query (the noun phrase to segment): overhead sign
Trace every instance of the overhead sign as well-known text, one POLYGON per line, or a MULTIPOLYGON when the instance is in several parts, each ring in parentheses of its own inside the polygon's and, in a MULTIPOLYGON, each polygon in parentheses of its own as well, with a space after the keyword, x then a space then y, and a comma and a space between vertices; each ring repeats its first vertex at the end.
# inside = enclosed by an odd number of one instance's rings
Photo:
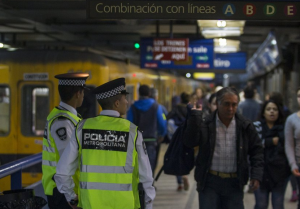
POLYGON ((188 53, 189 39, 184 39, 174 38, 170 39, 166 38, 155 38, 153 41, 153 59, 156 60, 169 60, 178 61, 187 60, 188 58, 188 53))
POLYGON ((213 64, 214 54, 214 44, 213 39, 189 40, 188 53, 187 61, 183 61, 161 60, 154 60, 153 45, 153 38, 142 38, 140 42, 141 48, 140 46, 141 62, 141 68, 145 68, 168 69, 205 69, 205 70, 214 68, 213 64))
POLYGON ((115 1, 87 0, 87 18, 94 19, 193 19, 222 20, 292 20, 300 20, 300 1, 251 1, 251 3, 243 1, 238 1, 234 0, 229 2, 227 1, 150 1, 115 1))
POLYGON ((236 53, 217 53, 215 54, 214 65, 215 69, 229 70, 232 71, 239 71, 246 72, 246 63, 247 59, 246 54, 245 52, 238 52, 236 53))

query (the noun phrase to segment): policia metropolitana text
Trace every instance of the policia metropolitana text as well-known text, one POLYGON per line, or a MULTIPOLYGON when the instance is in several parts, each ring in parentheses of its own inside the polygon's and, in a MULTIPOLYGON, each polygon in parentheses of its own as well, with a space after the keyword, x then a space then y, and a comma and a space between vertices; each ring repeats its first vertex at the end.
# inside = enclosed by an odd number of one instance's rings
MULTIPOLYGON (((65 209, 70 208, 69 204, 66 199, 65 196, 58 191, 56 184, 53 178, 56 171, 56 167, 58 162, 70 140, 71 136, 74 131, 76 126, 81 119, 81 116, 77 113, 76 108, 81 106, 83 101, 84 95, 85 82, 89 75, 84 73, 67 73, 65 74, 56 75, 55 78, 59 79, 58 89, 61 100, 60 104, 51 111, 47 118, 43 141, 42 164, 42 170, 43 174, 42 179, 43 188, 48 200, 48 205, 50 209, 65 209)), ((79 170, 77 170, 73 177, 75 184, 74 192, 78 194, 79 170)))
POLYGON ((100 114, 96 117, 83 120, 78 124, 74 133, 58 164, 55 179, 59 192, 64 193, 72 208, 95 209, 101 208, 106 209, 138 209, 144 204, 146 209, 152 209, 152 205, 155 194, 155 190, 152 185, 153 181, 151 168, 144 144, 142 135, 137 126, 120 116, 126 113, 128 103, 126 99, 125 78, 118 78, 102 85, 92 90, 98 102, 103 109, 100 114), (72 177, 78 167, 80 171, 78 196, 73 189, 74 185, 72 177), (144 198, 141 198, 141 205, 138 190, 138 184, 143 186, 145 194, 144 198))

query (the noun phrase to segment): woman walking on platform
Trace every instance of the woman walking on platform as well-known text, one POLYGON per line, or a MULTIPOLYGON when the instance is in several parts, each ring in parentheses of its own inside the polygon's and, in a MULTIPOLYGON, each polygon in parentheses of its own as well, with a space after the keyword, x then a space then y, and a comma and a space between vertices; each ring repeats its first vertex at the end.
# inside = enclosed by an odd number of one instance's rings
MULTIPOLYGON (((300 110, 298 110, 298 111, 289 116, 287 119, 285 127, 285 136, 286 140, 285 145, 285 149, 286 153, 293 175, 296 176, 298 187, 299 189, 300 183, 300 174, 299 170, 300 160, 300 110)), ((298 87, 297 92, 297 102, 300 108, 300 87, 298 87)), ((300 209, 300 204, 298 200, 298 209, 300 209)))
POLYGON ((264 158, 265 162, 263 179, 259 189, 255 191, 255 201, 256 199, 255 209, 267 209, 269 201, 269 195, 271 192, 271 200, 273 209, 284 209, 284 196, 286 188, 287 183, 289 179, 290 174, 290 170, 287 159, 285 154, 284 145, 285 145, 284 138, 284 117, 282 111, 280 107, 275 101, 269 100, 264 103, 262 107, 260 116, 261 120, 254 123, 258 133, 262 139, 262 143, 264 147, 264 158))

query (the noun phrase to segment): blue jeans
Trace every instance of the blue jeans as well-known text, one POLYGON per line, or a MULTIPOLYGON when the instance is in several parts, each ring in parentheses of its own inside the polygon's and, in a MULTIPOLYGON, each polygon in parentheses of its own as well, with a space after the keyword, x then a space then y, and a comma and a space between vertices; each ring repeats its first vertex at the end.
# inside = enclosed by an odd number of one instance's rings
POLYGON ((271 192, 271 196, 272 208, 275 209, 284 209, 284 197, 286 189, 287 184, 289 180, 289 178, 288 178, 282 182, 279 182, 272 190, 264 189, 258 189, 254 192, 255 196, 256 203, 254 209, 267 209, 268 207, 269 199, 269 195, 271 192))
POLYGON ((182 184, 182 176, 176 176, 177 182, 178 184, 182 184))
POLYGON ((208 173, 207 180, 205 186, 203 190, 198 189, 199 197, 199 208, 202 209, 244 209, 243 200, 244 194, 242 190, 239 185, 239 180, 236 178, 222 178, 208 173))

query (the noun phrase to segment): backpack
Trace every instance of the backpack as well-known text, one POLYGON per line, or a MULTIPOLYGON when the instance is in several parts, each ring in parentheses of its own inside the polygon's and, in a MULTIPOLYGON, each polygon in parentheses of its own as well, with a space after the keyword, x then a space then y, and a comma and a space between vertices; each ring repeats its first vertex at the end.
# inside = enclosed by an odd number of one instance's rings
POLYGON ((173 135, 170 143, 164 156, 164 162, 163 169, 165 174, 181 176, 182 175, 186 175, 190 173, 194 166, 194 150, 195 149, 186 147, 183 143, 183 139, 185 127, 187 122, 186 121, 178 127, 173 135))

